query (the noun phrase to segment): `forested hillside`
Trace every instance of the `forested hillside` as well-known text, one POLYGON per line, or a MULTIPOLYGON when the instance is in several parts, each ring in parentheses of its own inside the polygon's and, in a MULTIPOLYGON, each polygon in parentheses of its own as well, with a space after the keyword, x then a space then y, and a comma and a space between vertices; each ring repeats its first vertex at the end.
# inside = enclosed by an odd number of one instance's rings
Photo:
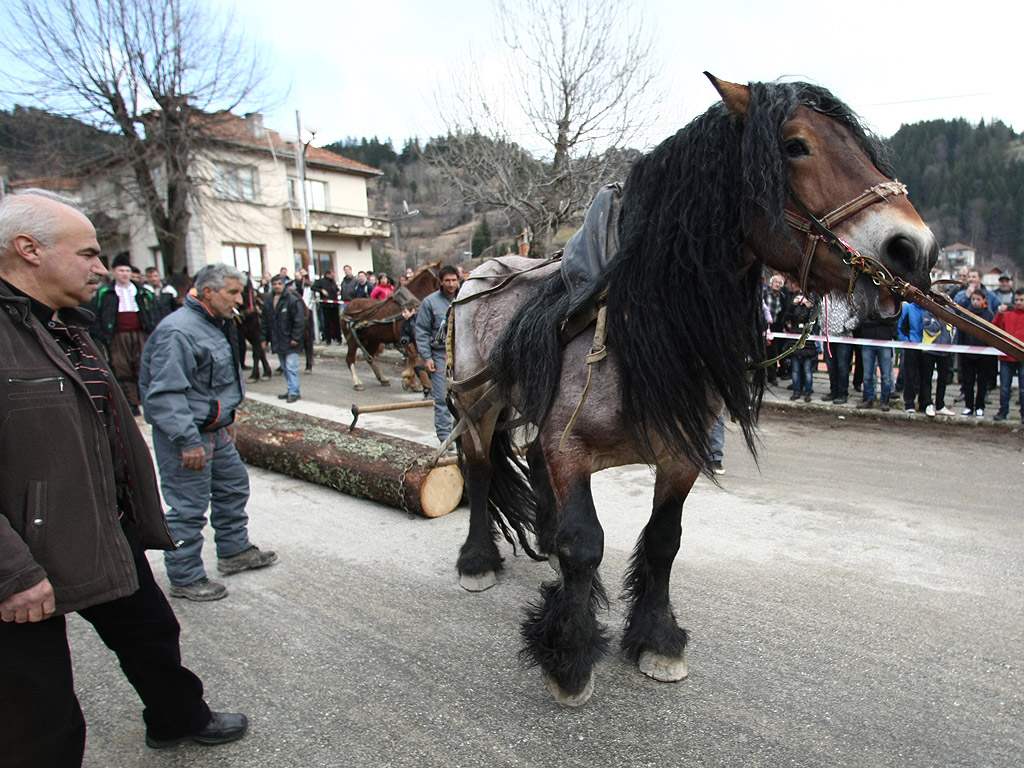
POLYGON ((66 175, 83 162, 105 153, 117 141, 116 137, 73 119, 57 116, 38 109, 16 106, 10 111, 0 110, 0 174, 7 180, 28 179, 66 175))
POLYGON ((1024 262, 1024 145, 1019 135, 1000 121, 973 125, 964 120, 938 120, 903 126, 892 138, 893 160, 899 178, 909 186, 911 200, 935 233, 941 246, 958 242, 974 246, 978 252, 979 263, 986 268, 995 266, 1010 269, 1013 264, 1019 273, 1024 262))

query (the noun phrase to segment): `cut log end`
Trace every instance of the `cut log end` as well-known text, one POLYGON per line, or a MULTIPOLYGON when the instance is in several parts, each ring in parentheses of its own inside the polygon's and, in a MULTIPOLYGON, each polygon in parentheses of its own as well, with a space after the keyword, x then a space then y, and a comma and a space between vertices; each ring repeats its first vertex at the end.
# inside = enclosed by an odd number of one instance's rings
POLYGON ((428 473, 420 489, 420 498, 421 506, 424 516, 431 518, 438 517, 449 513, 455 509, 461 501, 464 485, 461 471, 457 463, 444 466, 437 466, 428 473))

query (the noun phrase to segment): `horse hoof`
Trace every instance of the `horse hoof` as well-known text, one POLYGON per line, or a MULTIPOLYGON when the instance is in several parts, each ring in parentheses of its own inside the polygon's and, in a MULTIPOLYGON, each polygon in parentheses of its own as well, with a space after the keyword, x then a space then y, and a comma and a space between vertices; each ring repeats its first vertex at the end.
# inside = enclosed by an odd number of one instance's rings
POLYGON ((460 584, 466 590, 472 592, 482 592, 494 586, 499 582, 494 571, 490 571, 485 573, 476 575, 466 574, 460 574, 460 584))
POLYGON ((364 389, 364 385, 360 384, 358 385, 354 385, 354 390, 359 391, 363 391, 364 389))
POLYGON ((663 682, 677 682, 687 677, 688 673, 688 668, 684 657, 673 658, 652 652, 644 652, 640 657, 638 665, 641 672, 651 678, 663 682))
POLYGON ((584 689, 578 694, 568 694, 559 684, 555 679, 546 673, 542 673, 545 686, 555 699, 558 704, 568 707, 579 707, 585 704, 592 696, 594 689, 594 677, 592 673, 584 689))
POLYGON ((391 384, 390 380, 386 379, 380 381, 380 385, 383 386, 390 386, 391 384))

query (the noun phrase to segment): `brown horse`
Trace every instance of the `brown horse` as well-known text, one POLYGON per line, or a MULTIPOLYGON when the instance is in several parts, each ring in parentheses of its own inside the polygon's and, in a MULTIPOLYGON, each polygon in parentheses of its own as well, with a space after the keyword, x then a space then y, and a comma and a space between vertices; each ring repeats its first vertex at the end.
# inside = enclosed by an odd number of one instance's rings
POLYGON ((526 272, 539 262, 512 256, 485 263, 466 283, 455 302, 451 393, 460 415, 471 509, 468 535, 457 562, 464 588, 477 592, 495 584, 502 559, 496 543, 498 531, 536 557, 547 555, 558 577, 542 586, 540 600, 529 608, 521 630, 525 658, 540 667, 549 690, 562 705, 582 705, 593 691, 593 669, 610 642, 596 611, 608 602, 597 571, 603 556, 603 536, 591 490, 591 473, 623 464, 647 463, 656 469, 653 510, 632 554, 623 592, 627 605, 621 648, 644 674, 664 682, 686 677, 686 639, 669 599, 669 577, 680 544, 682 505, 698 476, 706 470, 710 427, 725 407, 740 426, 752 453, 765 371, 751 364, 765 359, 764 322, 759 290, 763 265, 800 278, 805 290, 848 297, 856 314, 892 317, 900 303, 859 266, 865 258, 926 291, 938 246, 886 164, 883 150, 847 107, 824 88, 803 83, 730 84, 710 77, 722 101, 635 163, 623 187, 609 218, 598 214, 612 257, 604 270, 577 284, 572 303, 556 264, 526 272), (526 421, 535 435, 522 462, 506 426, 526 421), (502 291, 483 292, 518 273, 502 291))
MULTIPOLYGON (((341 320, 343 332, 348 345, 346 359, 352 378, 354 390, 362 391, 364 387, 355 370, 355 362, 358 350, 362 350, 377 379, 382 386, 389 386, 390 382, 382 373, 375 359, 382 345, 400 343, 403 318, 401 299, 394 297, 383 301, 370 299, 357 299, 349 301, 342 313, 341 320)), ((403 346, 408 359, 402 375, 404 389, 414 391, 429 389, 429 378, 424 371, 414 343, 408 343, 403 346)), ((416 272, 405 287, 415 298, 421 300, 438 289, 439 285, 437 274, 440 264, 427 264, 416 272)))

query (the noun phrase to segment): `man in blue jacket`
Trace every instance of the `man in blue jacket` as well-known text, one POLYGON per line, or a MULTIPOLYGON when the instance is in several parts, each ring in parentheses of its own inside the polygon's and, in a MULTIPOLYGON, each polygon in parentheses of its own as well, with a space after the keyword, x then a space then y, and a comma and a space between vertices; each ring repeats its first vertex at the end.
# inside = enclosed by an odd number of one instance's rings
POLYGON ((441 329, 445 322, 448 309, 459 289, 458 271, 455 267, 448 265, 440 269, 441 289, 427 296, 422 302, 414 326, 414 333, 416 346, 431 380, 431 390, 435 405, 434 420, 436 435, 443 444, 452 430, 452 417, 446 402, 446 356, 445 339, 441 329))
POLYGON ((228 574, 269 565, 278 560, 275 552, 262 552, 248 539, 246 505, 250 492, 248 475, 234 444, 235 409, 244 398, 243 375, 237 357, 232 316, 241 299, 243 274, 228 264, 213 264, 201 270, 195 280, 196 297, 187 296, 183 307, 160 323, 144 348, 140 377, 145 418, 153 427, 153 444, 161 478, 162 493, 168 506, 167 523, 177 548, 165 553, 165 564, 171 584, 170 595, 203 602, 227 596, 225 585, 207 579, 201 556, 207 507, 215 530, 219 572, 228 574))

